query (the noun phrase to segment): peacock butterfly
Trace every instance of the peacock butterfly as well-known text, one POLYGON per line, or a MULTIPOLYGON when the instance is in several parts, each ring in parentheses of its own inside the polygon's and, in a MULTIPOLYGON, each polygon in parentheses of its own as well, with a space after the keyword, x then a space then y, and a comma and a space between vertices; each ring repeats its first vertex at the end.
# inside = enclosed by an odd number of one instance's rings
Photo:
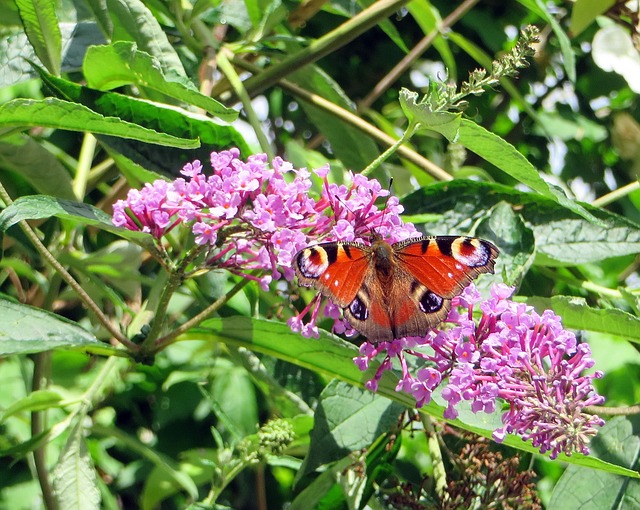
POLYGON ((304 248, 294 256, 293 263, 300 285, 313 287, 343 309, 344 316, 351 326, 373 342, 387 341, 408 336, 424 336, 428 330, 446 319, 451 306, 451 299, 460 294, 467 285, 481 273, 493 273, 499 250, 492 243, 482 239, 460 236, 425 236, 390 244, 375 235, 370 246, 355 242, 328 242, 304 248))

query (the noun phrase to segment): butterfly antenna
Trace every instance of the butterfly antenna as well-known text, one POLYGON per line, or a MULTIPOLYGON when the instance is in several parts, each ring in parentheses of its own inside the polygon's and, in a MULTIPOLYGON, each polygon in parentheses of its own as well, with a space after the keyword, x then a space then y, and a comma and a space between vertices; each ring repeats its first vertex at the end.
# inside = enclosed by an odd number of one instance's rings
POLYGON ((383 226, 386 214, 387 214, 388 206, 388 202, 391 195, 391 190, 393 182, 393 178, 392 176, 389 180, 388 191, 388 195, 387 195, 380 222, 380 228, 383 226))

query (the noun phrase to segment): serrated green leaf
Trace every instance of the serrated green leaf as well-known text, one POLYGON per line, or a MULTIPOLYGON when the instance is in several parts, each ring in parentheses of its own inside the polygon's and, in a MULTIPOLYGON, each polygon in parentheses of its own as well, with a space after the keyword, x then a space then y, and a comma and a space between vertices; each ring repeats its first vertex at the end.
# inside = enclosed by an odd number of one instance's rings
POLYGON ((527 304, 534 306, 539 313, 549 308, 561 316, 565 327, 573 329, 600 332, 620 336, 630 341, 640 343, 640 318, 618 309, 604 309, 589 307, 584 298, 569 296, 554 296, 548 298, 533 296, 526 299, 527 304))
POLYGON ((200 146, 199 141, 182 138, 154 131, 125 121, 120 118, 109 116, 104 116, 82 105, 54 98, 47 98, 42 100, 24 99, 14 99, 0 106, 0 128, 27 127, 38 126, 84 132, 89 131, 93 133, 140 140, 148 143, 163 144, 184 148, 195 148, 200 146))
POLYGON ((63 399, 62 395, 56 391, 52 390, 37 390, 30 393, 25 397, 14 403, 4 410, 4 412, 0 418, 0 423, 4 421, 8 418, 19 413, 28 412, 39 411, 58 406, 63 399))
MULTIPOLYGON (((548 508, 561 508, 565 510, 599 510, 606 508, 630 509, 635 508, 640 500, 640 481, 609 473, 578 466, 569 466, 555 486, 548 508)), ((640 417, 636 416, 629 417, 616 417, 602 427, 591 443, 591 452, 606 461, 618 464, 637 471, 640 454, 640 417)))
POLYGON ((83 420, 81 418, 74 427, 61 453, 57 463, 52 472, 52 480, 56 498, 61 508, 68 510, 85 510, 100 509, 101 496, 97 484, 96 472, 85 443, 82 424, 83 420))
POLYGON ((237 118, 238 112, 221 104, 212 98, 200 93, 192 82, 182 77, 173 75, 169 76, 165 75, 157 59, 148 53, 138 50, 135 43, 122 41, 111 45, 95 46, 88 48, 83 66, 83 71, 89 87, 101 90, 108 90, 130 84, 147 87, 189 104, 196 106, 223 120, 230 122, 237 118))
POLYGON ((56 2, 52 0, 15 0, 26 33, 30 43, 41 62, 54 74, 60 74, 62 39, 56 12, 56 2))
POLYGON ((64 318, 38 308, 20 304, 0 294, 0 356, 41 352, 63 347, 83 349, 94 348, 106 351, 114 351, 112 347, 99 342, 94 336, 73 322, 64 318))

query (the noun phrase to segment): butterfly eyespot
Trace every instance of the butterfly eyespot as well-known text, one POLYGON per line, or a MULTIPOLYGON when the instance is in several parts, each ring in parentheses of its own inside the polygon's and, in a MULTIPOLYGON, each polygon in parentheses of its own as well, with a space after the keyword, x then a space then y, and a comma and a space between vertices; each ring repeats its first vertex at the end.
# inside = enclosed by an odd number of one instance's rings
MULTIPOLYGON (((327 257, 326 251, 313 247, 300 251, 296 258, 298 269, 304 278, 317 279, 325 272, 329 265, 327 257)), ((325 279, 330 276, 326 273, 325 279)))
POLYGON ((427 290, 422 296, 419 302, 420 304, 420 309, 425 313, 434 313, 441 309, 444 301, 442 297, 436 294, 431 291, 427 290))
POLYGON ((355 319, 362 321, 366 320, 368 316, 368 309, 360 298, 357 295, 356 297, 349 306, 349 310, 355 319))
POLYGON ((452 246, 452 254, 456 260, 465 265, 471 267, 481 267, 487 265, 492 257, 491 245, 485 241, 477 239, 465 238, 460 238, 455 240, 452 246))

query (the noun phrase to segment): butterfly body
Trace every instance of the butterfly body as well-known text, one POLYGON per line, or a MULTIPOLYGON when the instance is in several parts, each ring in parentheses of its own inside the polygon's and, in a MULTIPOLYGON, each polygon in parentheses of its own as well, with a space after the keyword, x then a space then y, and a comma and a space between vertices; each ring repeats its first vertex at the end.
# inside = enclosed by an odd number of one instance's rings
POLYGON ((408 336, 424 336, 428 330, 445 319, 451 306, 451 299, 459 294, 480 273, 492 273, 499 251, 492 243, 480 239, 457 236, 427 236, 390 244, 376 237, 370 246, 354 242, 331 242, 308 247, 298 252, 294 258, 294 267, 301 285, 315 288, 342 308, 349 324, 373 342, 387 341, 408 336))

